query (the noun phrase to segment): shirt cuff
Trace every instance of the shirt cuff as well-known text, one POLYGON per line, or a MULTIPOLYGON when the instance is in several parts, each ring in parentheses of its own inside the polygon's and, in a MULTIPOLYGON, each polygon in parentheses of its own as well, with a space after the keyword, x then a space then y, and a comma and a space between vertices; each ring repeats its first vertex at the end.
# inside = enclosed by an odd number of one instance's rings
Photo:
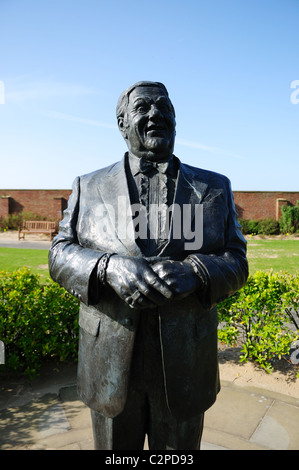
POLYGON ((192 266, 196 274, 201 281, 201 285, 200 290, 204 290, 208 287, 209 281, 208 273, 207 272, 204 265, 202 263, 196 256, 189 255, 186 259, 185 261, 189 262, 192 266))

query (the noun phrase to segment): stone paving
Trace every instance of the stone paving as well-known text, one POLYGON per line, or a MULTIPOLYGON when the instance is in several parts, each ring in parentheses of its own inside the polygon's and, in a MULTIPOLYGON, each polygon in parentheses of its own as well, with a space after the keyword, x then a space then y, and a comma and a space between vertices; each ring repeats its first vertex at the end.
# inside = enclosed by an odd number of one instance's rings
MULTIPOLYGON (((75 368, 73 365, 69 374, 61 374, 51 380, 51 376, 40 377, 33 389, 1 382, 0 393, 0 450, 93 450, 90 410, 77 398, 75 368)), ((299 399, 257 388, 233 385, 233 382, 222 382, 222 389, 214 406, 208 410, 205 416, 205 424, 202 442, 202 450, 299 450, 299 399)))

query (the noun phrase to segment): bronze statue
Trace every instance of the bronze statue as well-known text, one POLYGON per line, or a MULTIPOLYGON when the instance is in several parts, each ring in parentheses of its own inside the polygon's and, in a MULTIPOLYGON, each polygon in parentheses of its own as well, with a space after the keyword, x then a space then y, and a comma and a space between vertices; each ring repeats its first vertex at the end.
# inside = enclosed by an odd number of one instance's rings
POLYGON ((78 370, 78 394, 91 409, 95 449, 142 450, 146 433, 150 450, 191 450, 200 448, 204 413, 215 401, 220 388, 218 372, 217 345, 217 303, 234 293, 245 284, 248 274, 246 243, 239 229, 229 180, 225 176, 181 163, 173 154, 175 135, 175 112, 164 84, 156 82, 139 82, 122 93, 117 106, 118 126, 129 148, 122 161, 76 179, 58 234, 54 240, 49 255, 51 277, 81 301, 79 321, 80 331, 78 370))

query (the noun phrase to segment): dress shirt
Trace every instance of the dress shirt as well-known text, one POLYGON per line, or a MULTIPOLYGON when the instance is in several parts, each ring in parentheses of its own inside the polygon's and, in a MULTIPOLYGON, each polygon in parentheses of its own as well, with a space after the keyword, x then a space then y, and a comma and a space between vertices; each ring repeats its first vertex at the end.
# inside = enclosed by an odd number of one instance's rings
POLYGON ((161 172, 154 168, 151 170, 143 172, 140 158, 130 154, 127 160, 126 168, 131 204, 138 204, 141 211, 135 219, 135 229, 136 241, 141 247, 145 248, 148 255, 153 256, 159 252, 168 239, 171 214, 168 208, 172 205, 174 198, 176 183, 177 170, 173 156, 169 161, 157 162, 162 164, 161 172), (146 227, 139 227, 139 222, 146 224, 146 227), (140 218, 143 209, 144 219, 140 218))

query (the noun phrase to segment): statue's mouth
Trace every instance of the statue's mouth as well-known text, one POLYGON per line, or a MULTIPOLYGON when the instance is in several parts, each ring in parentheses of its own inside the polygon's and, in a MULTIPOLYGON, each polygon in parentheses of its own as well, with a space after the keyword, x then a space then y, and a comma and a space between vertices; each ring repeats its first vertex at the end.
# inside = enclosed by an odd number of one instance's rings
POLYGON ((152 125, 147 127, 146 132, 149 136, 164 136, 167 130, 165 126, 152 125))

